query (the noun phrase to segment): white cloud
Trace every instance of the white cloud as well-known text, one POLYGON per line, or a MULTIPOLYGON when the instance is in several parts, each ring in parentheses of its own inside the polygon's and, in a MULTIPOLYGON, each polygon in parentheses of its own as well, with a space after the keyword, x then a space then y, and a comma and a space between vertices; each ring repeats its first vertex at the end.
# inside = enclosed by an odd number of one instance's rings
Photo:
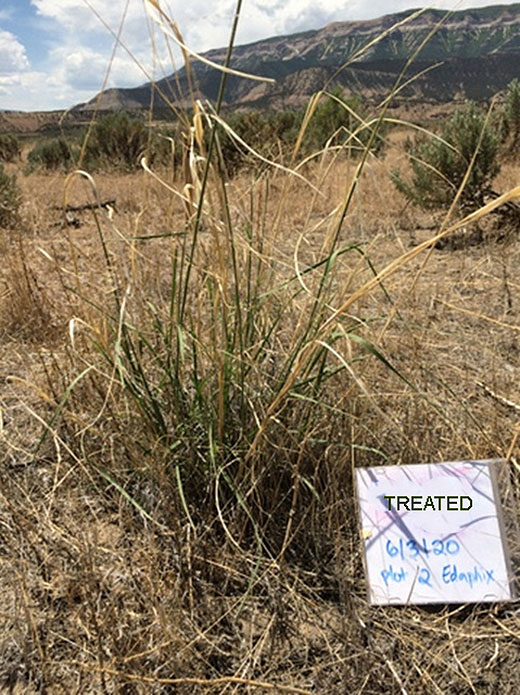
POLYGON ((4 92, 8 92, 11 87, 22 84, 22 78, 20 74, 16 75, 0 76, 0 86, 3 88, 4 92))
POLYGON ((121 41, 110 69, 111 81, 118 80, 123 82, 122 86, 143 83, 153 76, 153 66, 168 54, 160 42, 154 51, 150 36, 151 22, 144 8, 146 0, 114 0, 108 4, 105 0, 31 0, 39 16, 47 20, 53 20, 61 29, 54 40, 54 44, 49 53, 49 62, 57 68, 61 66, 65 78, 71 84, 89 85, 96 90, 102 83, 116 39, 122 24, 121 41), (139 62, 145 70, 138 67, 139 62))
POLYGON ((25 70, 29 67, 29 63, 24 46, 18 40, 13 34, 7 31, 0 30, 0 74, 7 75, 19 72, 25 70))
MULTIPOLYGON (((31 2, 40 16, 57 21, 61 26, 67 29, 80 29, 83 31, 99 30, 99 21, 96 17, 96 12, 101 14, 106 21, 113 22, 124 8, 124 3, 118 2, 107 3, 100 0, 93 0, 89 4, 83 0, 31 0, 31 2)), ((77 37, 81 41, 81 35, 77 37)), ((135 0, 132 2, 135 6, 135 0)))
POLYGON ((92 89, 86 90, 78 89, 67 84, 56 75, 50 75, 46 72, 36 71, 29 71, 20 75, 18 81, 5 85, 0 81, 0 90, 3 90, 2 107, 7 109, 18 110, 43 110, 66 109, 75 104, 86 101, 92 97, 93 93, 92 89))
POLYGON ((109 70, 109 75, 107 86, 116 86, 127 87, 146 80, 145 76, 134 60, 128 56, 116 54, 110 64, 106 53, 94 51, 87 47, 79 46, 72 48, 66 46, 53 49, 50 60, 58 67, 52 78, 54 84, 62 83, 73 89, 88 91, 99 91, 104 81, 107 70, 109 70))
POLYGON ((117 34, 123 22, 123 38, 134 40, 146 40, 148 36, 148 22, 145 7, 149 4, 144 0, 112 0, 108 2, 104 0, 30 0, 35 8, 38 16, 48 20, 53 20, 68 32, 67 40, 78 45, 87 44, 91 39, 91 34, 96 34, 100 37, 104 35, 107 40, 111 38, 110 32, 117 34))

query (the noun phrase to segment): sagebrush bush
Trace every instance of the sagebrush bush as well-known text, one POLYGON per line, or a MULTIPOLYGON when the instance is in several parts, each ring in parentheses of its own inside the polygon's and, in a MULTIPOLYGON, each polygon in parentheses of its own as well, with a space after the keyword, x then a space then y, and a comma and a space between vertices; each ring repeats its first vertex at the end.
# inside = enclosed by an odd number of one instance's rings
MULTIPOLYGON (((225 120, 230 130, 256 152, 267 159, 278 159, 289 152, 295 142, 303 115, 302 111, 263 112, 258 111, 248 112, 238 111, 227 115, 225 120)), ((232 135, 222 129, 219 133, 220 149, 228 174, 233 174, 244 165, 253 164, 258 167, 258 158, 237 142, 232 135)))
POLYGON ((21 201, 21 193, 15 175, 9 175, 4 169, 3 164, 0 163, 0 227, 7 227, 13 225, 18 219, 18 214, 21 201))
POLYGON ((19 140, 15 136, 6 134, 0 134, 0 161, 5 162, 11 162, 20 157, 21 151, 19 140))
POLYGON ((410 202, 426 208, 449 205, 462 184, 475 153, 475 160, 459 200, 461 206, 466 209, 475 209, 483 205, 485 196, 489 190, 492 180, 499 172, 499 155, 501 143, 501 130, 497 119, 487 119, 486 114, 471 102, 464 110, 459 110, 448 119, 443 126, 439 137, 420 135, 414 142, 408 143, 407 148, 413 173, 411 180, 405 180, 397 170, 392 173, 392 181, 410 202))
POLYGON ((74 145, 71 144, 63 138, 57 138, 37 144, 28 154, 28 169, 31 171, 40 168, 47 170, 68 169, 74 164, 76 158, 74 145))
MULTIPOLYGON (((362 152, 369 143, 372 135, 372 127, 366 127, 365 123, 369 120, 367 110, 362 103, 361 98, 356 96, 345 98, 341 89, 336 88, 316 109, 303 135, 302 146, 304 153, 309 154, 322 149, 327 145, 340 146, 350 145, 350 153, 357 151, 362 152)), ((227 115, 226 122, 235 135, 266 159, 277 161, 288 157, 295 146, 306 112, 302 109, 292 111, 270 112, 253 111, 249 112, 238 111, 227 115)), ((251 164, 258 168, 258 158, 240 144, 234 136, 222 128, 219 135, 221 152, 228 173, 233 174, 242 167, 251 164)), ((380 127, 371 144, 371 152, 380 151, 383 144, 383 133, 380 127)))
POLYGON ((88 168, 119 168, 127 170, 137 169, 140 165, 140 159, 143 155, 152 153, 152 141, 157 141, 152 136, 146 124, 139 118, 135 118, 124 112, 109 115, 96 122, 88 138, 85 149, 85 163, 88 168))
MULTIPOLYGON (((328 144, 338 146, 349 144, 351 150, 363 151, 369 143, 372 135, 372 127, 365 126, 370 120, 368 112, 360 97, 356 95, 346 96, 341 88, 337 87, 332 91, 330 96, 319 104, 314 113, 305 134, 303 143, 306 150, 312 152, 323 148, 328 144)), ((381 150, 383 143, 383 132, 380 126, 371 144, 371 150, 375 152, 381 150)))

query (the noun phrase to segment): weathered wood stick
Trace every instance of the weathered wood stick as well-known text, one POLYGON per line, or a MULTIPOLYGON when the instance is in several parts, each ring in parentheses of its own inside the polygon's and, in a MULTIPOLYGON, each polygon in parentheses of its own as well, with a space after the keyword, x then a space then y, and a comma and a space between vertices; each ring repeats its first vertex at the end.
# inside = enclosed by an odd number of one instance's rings
POLYGON ((107 200, 99 203, 89 203, 77 206, 68 205, 64 207, 65 206, 53 206, 53 209, 59 210, 67 212, 78 212, 86 210, 93 210, 97 209, 101 207, 116 207, 116 200, 107 200))

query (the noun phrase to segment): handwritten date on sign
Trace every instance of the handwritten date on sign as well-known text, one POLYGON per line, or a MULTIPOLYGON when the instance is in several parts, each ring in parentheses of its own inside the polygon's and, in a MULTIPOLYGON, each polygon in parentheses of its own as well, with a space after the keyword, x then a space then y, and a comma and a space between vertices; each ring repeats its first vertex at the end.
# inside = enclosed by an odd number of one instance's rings
POLYGON ((467 461, 449 463, 378 467, 357 469, 356 480, 364 542, 365 558, 370 600, 372 604, 409 603, 462 603, 513 599, 511 575, 501 519, 500 501, 495 480, 494 461, 467 461))

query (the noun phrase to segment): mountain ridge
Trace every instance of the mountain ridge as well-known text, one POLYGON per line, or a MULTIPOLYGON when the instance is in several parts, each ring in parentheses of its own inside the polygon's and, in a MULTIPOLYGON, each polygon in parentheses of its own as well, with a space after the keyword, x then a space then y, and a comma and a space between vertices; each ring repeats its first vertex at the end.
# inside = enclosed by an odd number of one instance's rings
MULTIPOLYGON (((505 87, 514 77, 520 77, 520 3, 455 11, 449 14, 440 10, 427 10, 405 23, 417 11, 409 10, 369 20, 331 23, 322 28, 273 37, 235 46, 230 67, 243 72, 274 78, 275 84, 256 82, 232 75, 228 76, 224 104, 229 108, 289 108, 301 106, 335 74, 330 86, 339 85, 368 99, 378 100, 388 95, 407 62, 415 52, 420 51, 405 79, 409 79, 437 63, 441 65, 413 81, 400 92, 399 98, 419 101, 423 99, 441 102, 470 98, 478 100, 487 99, 505 87), (351 57, 358 57, 348 67, 337 73, 351 57), (430 33, 432 38, 420 48, 430 33)), ((186 68, 182 67, 175 73, 154 83, 146 83, 134 88, 114 88, 106 90, 90 101, 74 108, 81 111, 149 108, 152 97, 157 107, 165 107, 168 101, 186 106, 188 90, 186 68)), ((199 98, 216 99, 220 76, 220 72, 200 61, 192 61, 192 71, 196 77, 199 98)), ((214 62, 223 63, 227 48, 206 51, 203 56, 214 62)))

